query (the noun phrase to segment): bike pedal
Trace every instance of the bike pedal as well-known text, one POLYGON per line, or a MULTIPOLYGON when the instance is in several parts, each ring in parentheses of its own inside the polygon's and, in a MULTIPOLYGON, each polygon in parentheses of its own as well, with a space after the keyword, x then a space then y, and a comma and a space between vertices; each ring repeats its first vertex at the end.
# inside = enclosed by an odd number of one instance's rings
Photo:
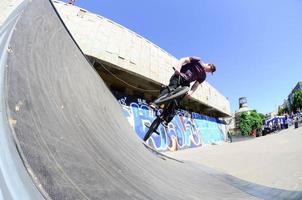
POLYGON ((160 133, 156 131, 153 132, 156 133, 158 135, 160 135, 160 133))
MULTIPOLYGON (((147 123, 143 124, 148 128, 150 128, 150 127, 147 123)), ((156 131, 152 131, 158 135, 160 135, 160 133, 156 131)))
POLYGON ((168 123, 162 122, 162 125, 166 128, 168 128, 168 123))

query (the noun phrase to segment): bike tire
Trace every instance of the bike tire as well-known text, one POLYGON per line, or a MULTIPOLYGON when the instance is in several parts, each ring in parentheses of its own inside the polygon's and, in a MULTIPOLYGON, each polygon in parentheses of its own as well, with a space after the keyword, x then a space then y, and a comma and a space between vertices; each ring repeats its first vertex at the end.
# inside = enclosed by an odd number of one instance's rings
POLYGON ((157 129, 161 122, 161 118, 159 117, 157 117, 152 123, 149 128, 149 129, 145 135, 143 140, 146 141, 147 141, 154 131, 157 129))
POLYGON ((187 86, 183 86, 185 87, 180 87, 175 89, 174 91, 155 100, 154 103, 158 105, 172 100, 187 93, 188 92, 190 88, 187 86))

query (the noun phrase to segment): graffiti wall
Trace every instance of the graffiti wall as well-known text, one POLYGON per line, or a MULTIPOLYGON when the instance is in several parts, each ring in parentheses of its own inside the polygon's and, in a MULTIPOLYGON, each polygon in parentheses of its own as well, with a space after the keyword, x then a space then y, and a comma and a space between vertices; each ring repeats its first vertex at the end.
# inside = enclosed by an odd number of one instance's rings
MULTIPOLYGON (((157 131, 159 135, 154 133, 146 143, 152 147, 160 151, 176 151, 182 149, 198 147, 198 146, 220 142, 225 140, 226 133, 226 129, 225 125, 216 119, 201 115, 197 113, 193 113, 182 110, 179 110, 178 113, 169 124, 167 128, 161 125, 159 127, 157 131)), ((123 113, 139 137, 143 138, 148 128, 155 118, 155 113, 153 109, 149 108, 145 100, 117 94, 115 95, 122 107, 123 113)))

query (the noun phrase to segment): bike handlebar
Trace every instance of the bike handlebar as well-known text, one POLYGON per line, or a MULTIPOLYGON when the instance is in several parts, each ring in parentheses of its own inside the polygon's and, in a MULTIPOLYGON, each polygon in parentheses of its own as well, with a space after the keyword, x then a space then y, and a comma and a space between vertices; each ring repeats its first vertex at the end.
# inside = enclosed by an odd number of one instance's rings
POLYGON ((181 72, 175 69, 175 67, 172 67, 175 73, 183 78, 184 78, 184 77, 181 72))
POLYGON ((174 66, 173 68, 174 72, 179 75, 181 75, 180 71, 176 70, 174 66))

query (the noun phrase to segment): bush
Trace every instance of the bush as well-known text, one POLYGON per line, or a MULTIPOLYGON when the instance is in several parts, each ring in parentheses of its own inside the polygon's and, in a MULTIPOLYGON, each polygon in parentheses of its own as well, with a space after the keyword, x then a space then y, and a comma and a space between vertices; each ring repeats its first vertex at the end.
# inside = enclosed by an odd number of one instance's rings
POLYGON ((240 115, 240 128, 242 135, 247 136, 251 134, 252 130, 256 129, 261 129, 262 125, 263 125, 264 119, 265 118, 263 114, 255 112, 257 111, 255 110, 254 110, 250 112, 245 112, 240 115))
POLYGON ((252 120, 248 112, 245 112, 240 115, 240 126, 241 134, 245 136, 247 136, 251 133, 252 129, 251 124, 252 124, 252 120))

